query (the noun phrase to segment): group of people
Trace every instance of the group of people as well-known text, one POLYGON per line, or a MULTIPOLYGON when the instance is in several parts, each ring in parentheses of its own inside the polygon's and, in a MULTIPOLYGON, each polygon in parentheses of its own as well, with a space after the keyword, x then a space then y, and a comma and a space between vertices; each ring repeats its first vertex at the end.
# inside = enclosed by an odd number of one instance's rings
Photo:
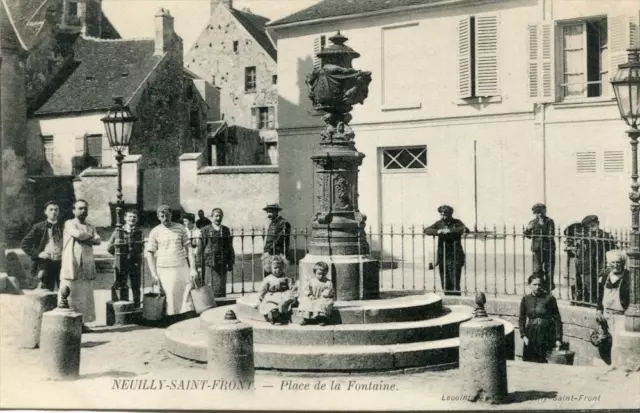
MULTIPOLYGON (((74 202, 73 207, 74 218, 63 223, 59 220, 60 214, 60 207, 58 203, 51 201, 45 204, 45 220, 34 225, 21 242, 21 248, 33 261, 33 273, 39 278, 39 287, 54 291, 57 287, 60 295, 66 290, 69 294, 67 300, 70 306, 82 314, 84 323, 95 320, 95 307, 93 303, 93 293, 92 282, 97 276, 93 252, 93 246, 101 244, 101 239, 95 227, 88 222, 89 205, 87 201, 80 199, 74 202)), ((83 323, 83 332, 89 331, 87 326, 83 323)))

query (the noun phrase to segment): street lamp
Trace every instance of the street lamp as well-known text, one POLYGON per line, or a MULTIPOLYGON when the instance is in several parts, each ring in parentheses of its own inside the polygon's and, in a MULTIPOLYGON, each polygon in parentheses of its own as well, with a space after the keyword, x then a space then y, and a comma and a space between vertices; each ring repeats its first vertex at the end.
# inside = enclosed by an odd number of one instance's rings
POLYGON ((115 157, 117 164, 117 201, 115 210, 116 214, 116 228, 117 236, 115 244, 115 280, 114 287, 120 286, 120 296, 117 295, 116 288, 112 288, 112 301, 128 301, 128 289, 126 279, 122 273, 124 254, 122 250, 124 244, 123 223, 123 214, 122 173, 122 162, 124 158, 123 151, 130 146, 133 124, 137 119, 131 112, 128 106, 124 106, 122 97, 115 97, 113 105, 102 119, 110 146, 116 153, 115 157))
POLYGON ((631 332, 640 332, 640 196, 638 178, 638 139, 640 135, 637 124, 640 116, 640 49, 628 49, 628 62, 619 65, 617 72, 611 81, 621 116, 630 128, 627 132, 631 140, 632 158, 632 182, 629 197, 631 201, 632 227, 631 246, 628 252, 630 277, 630 302, 625 314, 625 330, 631 332))

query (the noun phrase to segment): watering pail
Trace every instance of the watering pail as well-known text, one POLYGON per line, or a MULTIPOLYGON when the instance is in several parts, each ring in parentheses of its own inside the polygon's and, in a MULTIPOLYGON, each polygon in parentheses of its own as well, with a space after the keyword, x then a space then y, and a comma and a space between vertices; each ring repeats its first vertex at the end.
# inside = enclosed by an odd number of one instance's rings
POLYGON ((163 318, 166 302, 166 296, 159 292, 150 292, 143 295, 142 317, 144 320, 153 321, 157 321, 163 318))
POLYGON ((209 285, 205 285, 198 288, 193 288, 190 292, 191 297, 196 313, 200 314, 205 311, 216 306, 212 287, 209 285))

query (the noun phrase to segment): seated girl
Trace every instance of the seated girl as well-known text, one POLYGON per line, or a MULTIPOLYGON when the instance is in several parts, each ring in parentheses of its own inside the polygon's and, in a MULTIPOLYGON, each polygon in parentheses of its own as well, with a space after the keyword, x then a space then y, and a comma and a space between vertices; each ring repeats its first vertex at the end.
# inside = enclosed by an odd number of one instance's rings
POLYGON ((298 310, 302 319, 300 323, 302 325, 308 324, 310 321, 314 321, 321 325, 325 325, 330 317, 334 303, 334 292, 332 282, 327 276, 329 269, 328 265, 324 262, 317 262, 313 270, 315 278, 310 279, 308 284, 305 289, 305 296, 300 298, 300 304, 298 310))
POLYGON ((292 307, 297 303, 298 291, 294 280, 285 276, 285 264, 284 260, 280 255, 271 257, 271 273, 264 278, 260 291, 256 308, 264 315, 265 319, 273 324, 277 323, 282 324, 290 321, 292 307))

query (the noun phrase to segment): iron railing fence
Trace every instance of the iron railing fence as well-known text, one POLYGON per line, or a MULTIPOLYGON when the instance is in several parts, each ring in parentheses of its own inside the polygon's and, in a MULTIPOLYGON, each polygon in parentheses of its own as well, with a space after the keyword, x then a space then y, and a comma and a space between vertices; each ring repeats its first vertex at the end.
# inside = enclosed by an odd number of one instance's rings
MULTIPOLYGON (((503 225, 482 228, 462 235, 461 244, 465 262, 460 271, 460 283, 458 288, 443 288, 440 278, 440 266, 445 275, 455 275, 455 266, 460 252, 445 243, 441 257, 451 254, 452 259, 438 260, 438 237, 424 235, 424 226, 389 226, 385 228, 367 228, 366 237, 371 256, 380 261, 380 287, 382 291, 397 290, 410 290, 443 294, 470 295, 480 292, 497 297, 528 294, 528 278, 535 270, 550 273, 554 286, 552 292, 556 298, 580 305, 595 306, 600 294, 598 287, 600 278, 607 267, 605 252, 614 249, 628 250, 630 243, 630 231, 625 229, 601 230, 595 233, 576 231, 569 232, 558 227, 553 234, 526 234, 525 228, 507 227, 503 225), (531 248, 534 240, 539 249, 531 248)), ((246 294, 258 291, 264 274, 262 258, 268 234, 266 229, 231 230, 234 259, 232 269, 227 273, 226 294, 246 294)), ((308 253, 311 230, 294 228, 289 235, 289 267, 286 272, 296 280, 300 280, 299 261, 308 253)), ((150 280, 146 262, 143 258, 142 265, 147 284, 150 280)), ((203 247, 200 251, 204 273, 206 251, 203 247)), ((223 242, 218 236, 203 242, 223 242)), ((225 259, 223 252, 219 257, 225 259)))

